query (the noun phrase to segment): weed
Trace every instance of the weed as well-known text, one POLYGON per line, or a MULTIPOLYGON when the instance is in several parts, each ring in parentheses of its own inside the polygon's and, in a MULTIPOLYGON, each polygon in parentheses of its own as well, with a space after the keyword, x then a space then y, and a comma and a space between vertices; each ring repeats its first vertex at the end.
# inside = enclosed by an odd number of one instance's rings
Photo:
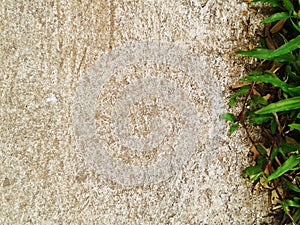
POLYGON ((229 105, 233 107, 237 101, 242 101, 242 109, 238 115, 234 115, 230 113, 226 113, 220 116, 223 119, 230 121, 230 135, 239 127, 243 127, 246 131, 248 136, 253 144, 252 150, 254 157, 255 165, 247 167, 242 173, 253 183, 254 188, 260 187, 269 190, 273 206, 273 214, 280 219, 280 224, 300 224, 300 0, 252 0, 252 2, 258 2, 269 3, 274 13, 261 22, 265 25, 264 34, 261 39, 261 46, 252 49, 248 51, 238 51, 237 54, 256 58, 260 61, 257 68, 249 73, 247 77, 243 78, 241 83, 233 86, 235 92, 230 99, 229 105), (262 131, 261 136, 264 141, 260 143, 255 142, 248 131, 251 125, 256 125, 260 126, 262 131))

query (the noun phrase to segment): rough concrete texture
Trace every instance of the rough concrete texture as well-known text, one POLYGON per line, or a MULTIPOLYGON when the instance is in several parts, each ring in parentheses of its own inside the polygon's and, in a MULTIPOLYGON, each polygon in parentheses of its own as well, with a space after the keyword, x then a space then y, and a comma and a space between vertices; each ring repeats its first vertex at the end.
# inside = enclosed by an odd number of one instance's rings
POLYGON ((1 60, 0 89, 1 96, 0 103, 0 191, 1 195, 0 224, 210 224, 270 224, 268 198, 267 194, 251 195, 251 185, 241 177, 241 170, 250 163, 248 151, 249 143, 243 132, 238 132, 230 139, 227 135, 227 125, 218 119, 218 115, 228 110, 229 85, 245 74, 245 65, 251 61, 233 54, 238 49, 245 49, 252 40, 259 20, 258 15, 243 2, 215 0, 166 1, 160 0, 61 1, 51 0, 42 1, 4 0, 0 6, 0 56, 1 60))

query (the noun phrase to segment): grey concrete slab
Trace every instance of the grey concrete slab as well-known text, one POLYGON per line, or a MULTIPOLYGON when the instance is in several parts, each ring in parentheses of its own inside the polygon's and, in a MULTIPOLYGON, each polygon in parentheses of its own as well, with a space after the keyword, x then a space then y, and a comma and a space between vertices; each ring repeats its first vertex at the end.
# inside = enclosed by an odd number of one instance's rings
POLYGON ((228 138, 227 125, 217 117, 228 110, 227 104, 230 94, 228 87, 245 74, 245 64, 254 63, 249 59, 236 56, 234 52, 255 42, 255 34, 260 17, 242 1, 202 0, 180 1, 143 0, 59 1, 14 1, 6 0, 0 6, 0 62, 0 121, 0 191, 1 195, 0 224, 262 224, 272 223, 266 216, 269 212, 268 196, 264 193, 251 195, 251 185, 241 177, 241 170, 251 163, 248 151, 250 145, 243 131, 238 131, 236 135, 228 138))

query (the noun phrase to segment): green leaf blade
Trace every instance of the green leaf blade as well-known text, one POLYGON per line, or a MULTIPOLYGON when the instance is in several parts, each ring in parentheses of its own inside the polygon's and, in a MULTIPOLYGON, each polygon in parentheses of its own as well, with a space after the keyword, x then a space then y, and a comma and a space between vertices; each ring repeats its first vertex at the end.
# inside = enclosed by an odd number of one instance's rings
POLYGON ((276 13, 267 18, 261 21, 263 22, 260 23, 271 23, 279 20, 286 19, 290 18, 290 17, 289 13, 285 12, 279 12, 281 13, 276 13))
POLYGON ((233 114, 229 113, 225 113, 225 114, 220 115, 220 119, 226 120, 227 121, 236 122, 237 119, 236 118, 233 114))
POLYGON ((283 4, 285 8, 288 12, 290 12, 294 11, 294 9, 293 5, 290 0, 282 0, 283 2, 283 4))
POLYGON ((275 53, 273 52, 277 50, 272 50, 263 48, 256 47, 250 51, 237 51, 236 54, 257 58, 263 60, 268 60, 282 62, 287 62, 294 61, 295 59, 295 57, 290 54, 282 54, 279 52, 281 54, 273 54, 275 53))
POLYGON ((300 208, 300 204, 297 202, 293 200, 285 200, 286 204, 290 207, 293 207, 300 208))
POLYGON ((251 98, 251 100, 257 104, 263 105, 267 105, 268 103, 269 102, 262 97, 258 95, 252 95, 251 98))
POLYGON ((289 90, 288 86, 285 82, 281 80, 277 77, 270 74, 270 75, 252 76, 247 77, 242 79, 243 81, 254 82, 260 82, 269 83, 273 85, 274 86, 281 88, 283 91, 288 92, 289 92, 289 90))
POLYGON ((237 128, 239 124, 240 123, 236 122, 234 123, 230 126, 229 132, 231 136, 237 128))
POLYGON ((291 110, 300 109, 300 97, 298 96, 299 97, 295 97, 283 100, 270 104, 255 112, 257 114, 267 114, 277 112, 287 111, 291 110))
POLYGON ((300 188, 295 184, 291 183, 291 182, 286 180, 286 181, 283 182, 284 187, 295 192, 300 193, 300 188))
POLYGON ((289 124, 288 126, 291 128, 295 129, 299 131, 300 131, 300 124, 289 124))
POLYGON ((300 35, 297 36, 297 37, 284 44, 277 49, 272 52, 270 57, 272 58, 285 55, 286 54, 290 53, 295 50, 299 48, 300 48, 300 35))
POLYGON ((229 104, 232 108, 236 102, 237 97, 241 96, 248 93, 249 91, 249 86, 245 86, 241 88, 233 94, 229 101, 229 104))
POLYGON ((287 172, 294 169, 294 167, 298 165, 300 162, 300 156, 295 155, 291 155, 288 160, 285 161, 281 166, 277 168, 277 170, 272 173, 265 181, 265 182, 269 182, 281 176, 287 172))
POLYGON ((262 124, 266 123, 272 119, 274 117, 270 116, 260 116, 253 118, 249 119, 249 123, 256 124, 262 124))
POLYGON ((292 18, 290 18, 290 20, 294 28, 299 32, 300 32, 300 26, 294 22, 292 18))

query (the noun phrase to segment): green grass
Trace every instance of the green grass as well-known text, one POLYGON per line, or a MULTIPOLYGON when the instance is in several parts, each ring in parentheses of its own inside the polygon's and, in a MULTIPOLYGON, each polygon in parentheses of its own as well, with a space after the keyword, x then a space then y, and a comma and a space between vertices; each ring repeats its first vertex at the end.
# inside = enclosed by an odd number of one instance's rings
POLYGON ((253 145, 252 149, 255 165, 247 167, 243 172, 243 176, 249 179, 253 184, 254 189, 261 187, 270 193, 272 201, 272 214, 277 220, 278 224, 300 224, 300 0, 252 0, 252 2, 258 2, 269 3, 268 7, 272 8, 273 14, 261 21, 266 27, 265 36, 261 38, 261 45, 250 50, 242 51, 238 51, 237 54, 250 57, 257 58, 259 64, 257 68, 249 73, 247 77, 243 78, 241 85, 234 85, 241 88, 234 89, 234 93, 230 99, 229 103, 230 107, 234 107, 239 100, 242 104, 242 108, 237 115, 226 113, 219 117, 229 122, 230 126, 229 131, 231 135, 239 127, 243 127, 253 145), (261 128, 260 143, 255 142, 249 133, 249 126, 258 126, 261 128))

